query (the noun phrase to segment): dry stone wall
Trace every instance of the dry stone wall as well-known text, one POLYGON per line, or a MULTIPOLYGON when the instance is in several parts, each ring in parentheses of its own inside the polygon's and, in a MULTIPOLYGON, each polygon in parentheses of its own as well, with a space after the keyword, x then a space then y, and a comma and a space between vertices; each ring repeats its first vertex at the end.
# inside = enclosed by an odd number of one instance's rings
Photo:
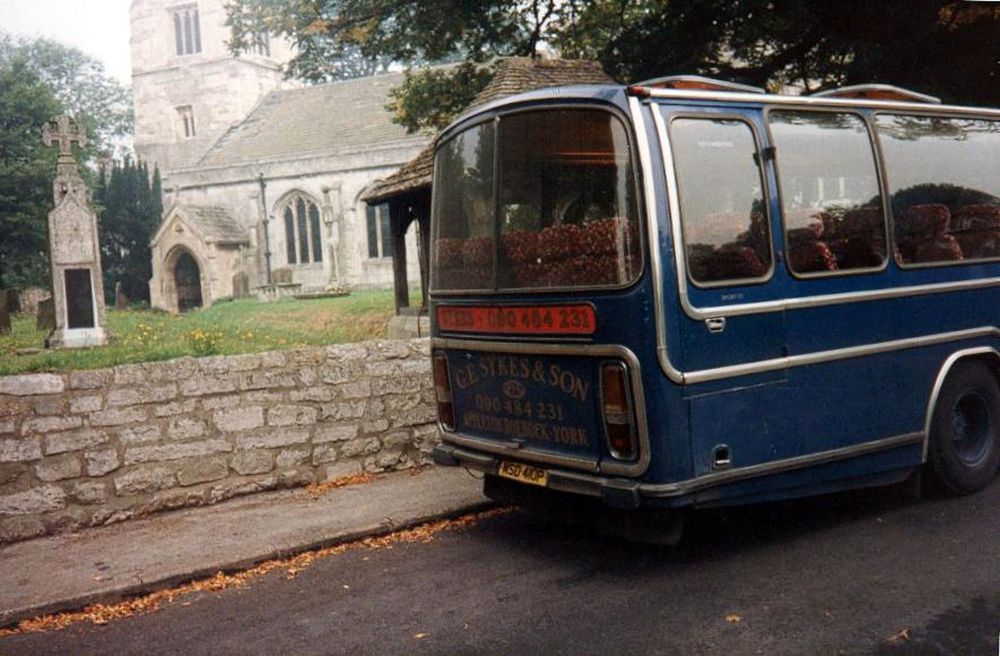
POLYGON ((166 509, 212 503, 246 493, 303 485, 357 473, 403 469, 426 463, 438 438, 427 340, 373 342, 258 354, 183 359, 61 374, 36 374, 0 377, 0 543, 83 527, 106 524, 166 509))

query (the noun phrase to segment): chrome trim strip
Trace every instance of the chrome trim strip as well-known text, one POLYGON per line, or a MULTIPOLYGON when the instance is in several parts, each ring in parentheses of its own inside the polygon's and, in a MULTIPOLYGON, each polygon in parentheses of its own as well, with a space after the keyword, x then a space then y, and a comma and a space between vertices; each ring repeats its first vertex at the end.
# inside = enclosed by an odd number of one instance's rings
MULTIPOLYGON (((657 358, 661 369, 668 379, 677 384, 684 384, 684 374, 671 363, 667 347, 665 303, 663 285, 663 269, 656 199, 656 186, 653 182, 650 145, 646 133, 646 125, 639 100, 634 97, 629 97, 629 106, 633 121, 641 168, 649 249, 650 264, 654 299, 654 318, 657 358)), ((659 109, 653 106, 652 110, 655 117, 659 109)), ((676 197, 676 192, 671 192, 667 198, 676 197)))
POLYGON ((671 233, 674 245, 674 261, 677 273, 677 285, 680 304, 688 315, 701 320, 708 318, 717 318, 722 315, 703 316, 695 317, 691 312, 698 312, 689 301, 687 285, 688 275, 683 249, 682 228, 680 219, 679 194, 674 158, 668 131, 660 106, 655 106, 651 109, 656 130, 660 143, 662 161, 666 180, 667 196, 671 233))
POLYGON ((733 377, 804 366, 883 353, 956 341, 991 336, 1000 336, 1000 329, 990 326, 934 334, 829 350, 714 368, 685 373, 684 377, 686 382, 693 384, 733 377))
POLYGON ((915 111, 931 114, 955 114, 988 117, 1000 117, 1000 109, 943 105, 884 100, 829 98, 811 96, 789 96, 768 94, 764 95, 735 92, 720 92, 704 90, 680 90, 649 88, 643 88, 643 93, 653 98, 681 100, 714 101, 729 103, 747 103, 757 105, 769 104, 798 106, 843 107, 870 109, 901 110, 915 111))
POLYGON ((969 356, 991 354, 1000 361, 1000 353, 997 349, 990 347, 976 347, 955 352, 946 359, 940 368, 930 395, 927 407, 924 432, 925 436, 922 457, 923 462, 927 461, 929 449, 929 439, 932 419, 940 391, 951 368, 958 360, 969 356))
POLYGON ((645 495, 658 497, 683 495, 719 485, 737 482, 762 476, 793 471, 812 466, 820 465, 918 443, 924 439, 924 433, 916 432, 881 439, 826 451, 783 459, 715 473, 676 483, 660 484, 642 484, 639 489, 645 495))
POLYGON ((838 94, 861 91, 883 91, 901 94, 910 97, 913 101, 940 105, 942 101, 938 97, 928 95, 893 85, 874 83, 869 84, 856 84, 812 93, 811 96, 816 97, 832 98, 841 97, 838 94))
POLYGON ((802 297, 736 305, 699 308, 691 306, 685 307, 685 311, 694 319, 700 320, 722 316, 738 316, 751 314, 811 308, 830 305, 891 299, 900 297, 965 291, 1000 286, 1000 277, 993 277, 954 282, 940 283, 891 288, 857 292, 850 292, 802 297))
POLYGON ((509 441, 505 442, 472 437, 451 432, 443 432, 442 441, 451 444, 468 447, 508 458, 536 463, 540 462, 568 467, 593 473, 599 473, 600 469, 597 461, 587 458, 577 458, 570 456, 553 454, 528 448, 521 448, 521 443, 509 441))
POLYGON ((629 369, 632 395, 635 403, 636 426, 639 442, 639 458, 635 463, 616 462, 609 460, 598 462, 591 459, 560 455, 534 449, 513 441, 502 442, 469 436, 447 431, 443 432, 443 440, 484 450, 518 459, 526 459, 553 463, 586 470, 624 476, 638 476, 645 472, 650 462, 651 456, 640 362, 633 352, 624 346, 615 345, 489 342, 437 337, 431 340, 432 353, 434 349, 466 350, 533 355, 581 355, 589 357, 615 357, 624 360, 629 369))
MULTIPOLYGON (((916 444, 925 441, 925 433, 915 432, 890 437, 816 453, 793 457, 710 474, 673 483, 658 484, 640 483, 639 492, 648 497, 671 497, 682 496, 710 488, 760 477, 785 473, 916 444)), ((580 487, 592 486, 596 489, 612 484, 612 479, 574 472, 550 472, 553 478, 579 481, 580 487)), ((480 454, 457 448, 451 453, 464 464, 493 474, 495 467, 485 465, 480 454)))

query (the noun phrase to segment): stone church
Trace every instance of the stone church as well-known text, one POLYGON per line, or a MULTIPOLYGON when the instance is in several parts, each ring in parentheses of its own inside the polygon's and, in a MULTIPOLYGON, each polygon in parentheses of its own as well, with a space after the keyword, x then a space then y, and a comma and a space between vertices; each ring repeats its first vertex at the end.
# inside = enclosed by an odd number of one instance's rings
MULTIPOLYGON (((211 304, 218 299, 250 293, 265 299, 335 287, 390 288, 393 282, 388 206, 364 203, 362 198, 378 179, 387 177, 430 143, 427 135, 412 135, 393 123, 385 108, 390 90, 402 82, 403 74, 389 74, 306 87, 282 79, 281 67, 293 54, 288 45, 262 34, 253 51, 234 58, 224 46, 228 36, 223 0, 133 0, 130 9, 136 153, 140 159, 159 166, 163 179, 165 215, 152 241, 153 275, 150 284, 152 306, 174 312, 211 304)), ((406 234, 409 276, 418 281, 417 234, 406 234)))

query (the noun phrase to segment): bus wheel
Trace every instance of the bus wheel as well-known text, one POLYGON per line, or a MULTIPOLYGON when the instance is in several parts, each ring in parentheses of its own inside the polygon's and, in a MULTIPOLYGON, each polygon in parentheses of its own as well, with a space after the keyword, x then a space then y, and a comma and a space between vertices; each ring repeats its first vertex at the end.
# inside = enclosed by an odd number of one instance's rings
POLYGON ((1000 460, 1000 391, 991 368, 979 361, 970 360, 956 363, 948 375, 940 391, 930 426, 929 457, 930 468, 934 478, 944 491, 953 495, 969 494, 987 486, 997 471, 1000 460))

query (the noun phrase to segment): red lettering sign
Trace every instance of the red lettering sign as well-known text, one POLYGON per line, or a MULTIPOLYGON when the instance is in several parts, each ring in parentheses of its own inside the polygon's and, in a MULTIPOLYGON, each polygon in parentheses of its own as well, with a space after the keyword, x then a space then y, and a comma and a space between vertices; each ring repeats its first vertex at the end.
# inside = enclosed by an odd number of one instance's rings
POLYGON ((512 334, 592 335, 596 328, 596 315, 591 305, 574 305, 542 306, 461 306, 441 305, 437 306, 437 322, 440 330, 448 332, 512 334))

